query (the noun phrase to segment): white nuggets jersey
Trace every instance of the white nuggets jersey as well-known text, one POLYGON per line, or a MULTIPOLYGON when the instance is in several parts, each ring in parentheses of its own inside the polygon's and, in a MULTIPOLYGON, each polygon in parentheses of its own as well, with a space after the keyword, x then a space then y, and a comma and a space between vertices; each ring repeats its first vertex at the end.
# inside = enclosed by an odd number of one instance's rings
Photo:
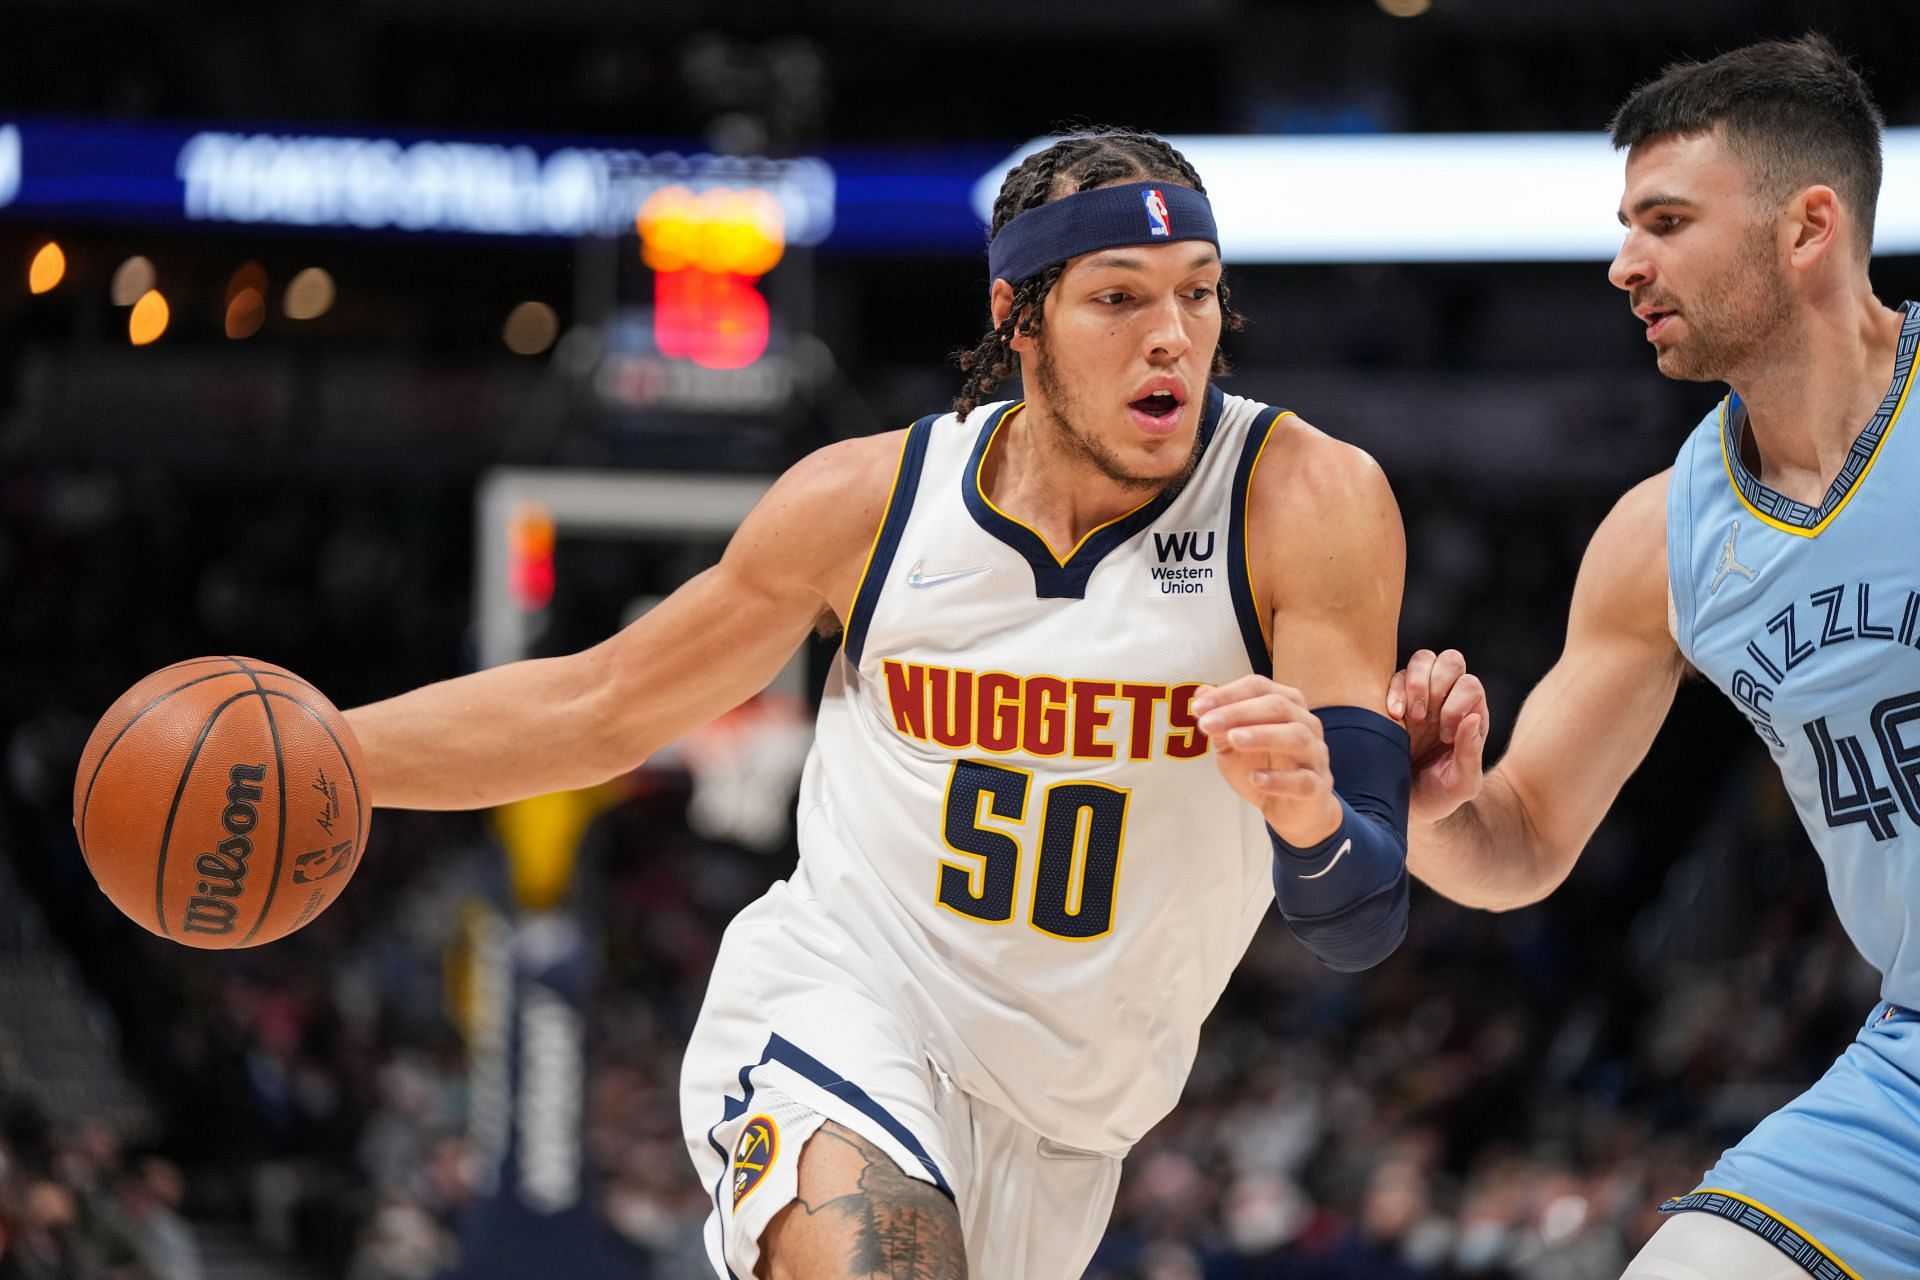
POLYGON ((871 983, 924 1037, 928 1055, 957 1085, 1053 1140, 1086 1150, 1121 1153, 1175 1105, 1195 1054, 1200 1027, 1272 901, 1270 841, 1262 817, 1221 778, 1189 704, 1197 687, 1269 669, 1246 554, 1247 481, 1280 411, 1209 389, 1191 480, 1089 534, 1061 560, 1034 531, 992 506, 978 481, 988 445, 1017 404, 922 419, 908 432, 893 492, 831 673, 801 791, 796 890, 854 939, 871 983))
POLYGON ((1837 912, 1857 948, 1883 974, 1882 997, 1911 1008, 1920 1006, 1920 569, 1915 512, 1920 499, 1920 427, 1902 424, 1920 341, 1920 305, 1907 302, 1892 384, 1818 509, 1795 501, 1761 483, 1740 458, 1745 409, 1732 394, 1687 437, 1671 474, 1668 509, 1669 569, 1677 644, 1686 658, 1728 695, 1766 743, 1825 868, 1837 912))

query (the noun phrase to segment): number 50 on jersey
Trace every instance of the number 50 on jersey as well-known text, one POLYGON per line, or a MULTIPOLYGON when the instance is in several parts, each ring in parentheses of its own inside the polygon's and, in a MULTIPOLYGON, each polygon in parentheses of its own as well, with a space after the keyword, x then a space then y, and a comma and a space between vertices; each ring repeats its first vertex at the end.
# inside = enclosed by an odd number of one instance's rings
POLYGON ((1024 769, 964 760, 954 764, 943 805, 943 840, 956 856, 940 862, 937 901, 943 907, 976 920, 998 925, 1013 921, 1026 853, 1022 840, 1032 841, 1036 829, 1028 823, 1029 805, 1038 805, 1037 852, 1032 861, 1028 924, 1044 933, 1067 940, 1090 940, 1107 934, 1113 927, 1115 887, 1123 850, 1130 790, 1088 781, 1063 781, 1047 786, 1037 802, 1030 796, 1033 774, 1024 769))

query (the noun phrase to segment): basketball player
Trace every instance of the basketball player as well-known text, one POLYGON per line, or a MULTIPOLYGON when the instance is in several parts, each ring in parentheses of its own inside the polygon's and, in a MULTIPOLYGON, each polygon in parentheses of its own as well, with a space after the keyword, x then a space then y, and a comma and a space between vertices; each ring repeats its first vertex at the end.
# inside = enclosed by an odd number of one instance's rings
POLYGON ((683 1128, 715 1207, 706 1236, 718 1275, 1078 1280, 1103 1232, 1125 1151, 1178 1101, 1204 1018, 1275 897, 1296 935, 1333 968, 1365 968, 1390 953, 1406 929, 1404 841, 1411 744, 1384 712, 1404 569, 1403 530, 1388 486, 1371 459, 1287 414, 1214 388, 1228 308, 1217 235, 1199 175, 1155 136, 1110 132, 1064 138, 1011 170, 995 204, 989 259, 993 329, 962 363, 971 377, 953 413, 925 417, 905 431, 827 446, 785 474, 743 524, 720 562, 621 633, 587 652, 477 673, 352 712, 378 804, 425 808, 485 805, 604 780, 763 688, 817 623, 842 631, 799 801, 799 868, 736 918, 725 937, 683 1069, 683 1128), (1019 369, 1027 399, 982 405, 984 394, 1019 369))
POLYGON ((1732 391, 1685 440, 1674 466, 1628 492, 1596 532, 1577 579, 1564 654, 1523 706, 1506 756, 1481 780, 1485 698, 1456 653, 1416 653, 1389 698, 1415 725, 1435 716, 1453 745, 1417 777, 1411 869, 1448 897, 1496 911, 1537 901, 1561 882, 1664 719, 1682 673, 1690 664, 1722 688, 1768 746, 1827 870, 1836 905, 1853 941, 1881 973, 1883 999, 1827 1075, 1722 1156, 1696 1189, 1661 1206, 1671 1215, 1626 1272, 1634 1280, 1781 1280, 1795 1276, 1920 1280, 1920 886, 1920 576, 1912 513, 1920 494, 1920 427, 1901 424, 1920 338, 1920 307, 1886 308, 1874 297, 1867 270, 1881 169, 1880 116, 1858 75, 1821 38, 1749 46, 1702 64, 1676 65, 1628 98, 1612 124, 1615 146, 1627 149, 1622 246, 1611 268, 1668 377, 1729 382, 1732 391))

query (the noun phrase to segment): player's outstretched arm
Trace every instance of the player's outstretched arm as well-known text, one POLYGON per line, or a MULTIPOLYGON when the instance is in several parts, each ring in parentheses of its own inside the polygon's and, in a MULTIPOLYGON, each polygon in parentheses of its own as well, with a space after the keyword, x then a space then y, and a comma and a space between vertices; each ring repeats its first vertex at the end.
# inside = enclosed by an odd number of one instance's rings
POLYGON ((1419 653, 1393 684, 1389 700, 1416 736, 1415 818, 1410 827, 1409 869, 1441 894, 1467 905, 1500 911, 1537 902, 1563 881, 1626 780, 1644 758, 1669 709, 1684 665, 1667 623, 1666 510, 1668 475, 1662 472, 1630 490, 1602 523, 1589 545, 1577 579, 1563 654, 1522 706, 1507 753, 1481 781, 1477 758, 1484 735, 1485 701, 1460 695, 1464 669, 1456 654, 1419 653))
POLYGON ((1405 560, 1404 536, 1396 503, 1383 475, 1368 456, 1293 419, 1276 428, 1253 479, 1251 538, 1253 590, 1268 622, 1275 678, 1251 676, 1203 693, 1195 702, 1224 776, 1265 816, 1275 842, 1274 877, 1277 903, 1294 934, 1332 968, 1368 968, 1391 952, 1406 932, 1405 840, 1410 763, 1406 733, 1382 714, 1394 657, 1405 560))
POLYGON ((604 642, 572 655, 512 663, 422 688, 346 712, 365 752, 371 799, 379 806, 428 809, 475 808, 595 784, 637 767, 653 752, 757 693, 769 683, 817 624, 845 614, 888 499, 903 436, 899 432, 833 444, 804 459, 779 479, 737 530, 720 563, 690 580, 659 605, 604 642))

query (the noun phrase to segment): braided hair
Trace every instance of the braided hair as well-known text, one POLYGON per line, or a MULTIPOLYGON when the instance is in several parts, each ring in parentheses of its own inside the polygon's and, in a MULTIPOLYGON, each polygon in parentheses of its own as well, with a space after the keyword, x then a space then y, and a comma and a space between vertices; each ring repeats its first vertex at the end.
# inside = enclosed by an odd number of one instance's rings
MULTIPOLYGON (((1206 190, 1195 168, 1172 146, 1155 134, 1112 128, 1097 128, 1074 133, 1025 159, 1006 175, 992 209, 991 234, 996 234, 1016 216, 1052 200, 1121 181, 1161 181, 1179 183, 1203 194, 1206 190)), ((953 403, 954 412, 963 417, 984 402, 999 385, 1019 371, 1019 358, 1010 345, 1015 335, 1039 335, 1042 329, 1044 301, 1061 274, 1064 264, 1054 264, 1013 284, 1013 301, 1007 318, 988 331, 972 349, 958 352, 954 358, 966 380, 953 403)), ((1222 280, 1217 292, 1225 331, 1238 331, 1245 320, 1230 307, 1228 286, 1222 280)), ((1223 350, 1215 349, 1212 371, 1217 376, 1228 371, 1223 350)))

